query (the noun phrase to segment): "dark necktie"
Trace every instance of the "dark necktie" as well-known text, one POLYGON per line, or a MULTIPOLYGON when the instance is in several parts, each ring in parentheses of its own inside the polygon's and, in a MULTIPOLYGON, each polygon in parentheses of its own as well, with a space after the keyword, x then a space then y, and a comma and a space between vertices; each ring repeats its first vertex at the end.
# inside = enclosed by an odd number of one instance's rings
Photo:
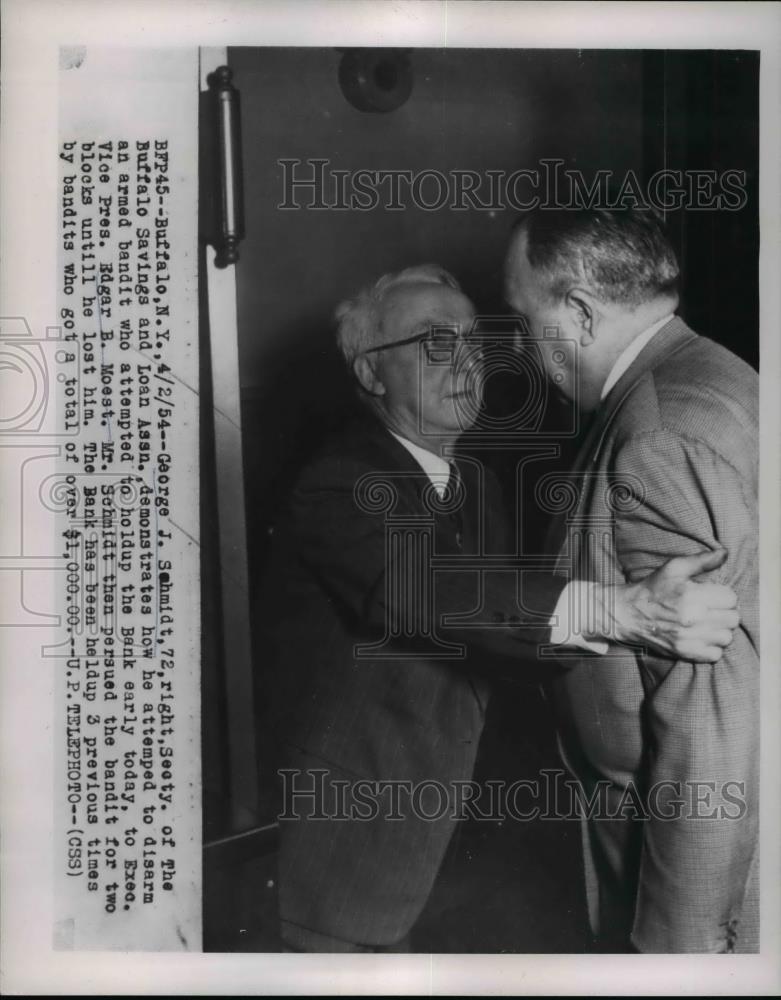
POLYGON ((446 485, 444 499, 450 509, 458 503, 458 509, 451 509, 448 516, 455 527, 457 548, 461 549, 463 542, 463 508, 462 497, 464 484, 456 461, 451 461, 449 478, 446 485))

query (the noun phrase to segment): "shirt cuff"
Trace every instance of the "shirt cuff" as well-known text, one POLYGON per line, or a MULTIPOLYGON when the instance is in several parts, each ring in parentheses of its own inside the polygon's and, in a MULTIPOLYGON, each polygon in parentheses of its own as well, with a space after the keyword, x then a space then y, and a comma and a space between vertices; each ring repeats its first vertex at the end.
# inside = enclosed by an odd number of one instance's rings
POLYGON ((575 613, 575 609, 581 608, 584 595, 582 589, 591 586, 587 581, 571 581, 563 588, 550 620, 551 630, 550 643, 556 645, 579 648, 602 655, 608 652, 609 644, 606 642, 587 640, 576 625, 581 615, 575 613))

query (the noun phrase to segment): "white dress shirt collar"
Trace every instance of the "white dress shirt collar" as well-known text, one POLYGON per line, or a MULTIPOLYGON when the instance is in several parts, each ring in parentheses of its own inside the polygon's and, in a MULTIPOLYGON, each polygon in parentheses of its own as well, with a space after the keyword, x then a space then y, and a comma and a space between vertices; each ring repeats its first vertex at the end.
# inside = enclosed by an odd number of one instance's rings
POLYGON ((601 393, 600 400, 603 401, 611 390, 654 336, 672 319, 674 314, 670 313, 639 334, 634 340, 630 342, 615 362, 606 380, 601 393))
POLYGON ((416 460, 427 475, 440 496, 444 493, 450 476, 451 464, 444 458, 426 449, 391 431, 393 435, 408 451, 416 460))

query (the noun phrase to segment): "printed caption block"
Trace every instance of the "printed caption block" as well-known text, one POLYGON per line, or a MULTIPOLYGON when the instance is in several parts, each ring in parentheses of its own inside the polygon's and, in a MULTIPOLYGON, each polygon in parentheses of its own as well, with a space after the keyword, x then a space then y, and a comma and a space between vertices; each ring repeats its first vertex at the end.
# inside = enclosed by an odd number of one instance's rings
POLYGON ((62 639, 44 652, 58 660, 55 737, 60 766, 55 798, 56 945, 64 948, 169 950, 200 949, 200 803, 197 281, 197 52, 68 50, 61 69, 59 169, 59 333, 53 353, 60 441, 55 473, 41 486, 41 499, 57 519, 64 571, 61 575, 62 639))

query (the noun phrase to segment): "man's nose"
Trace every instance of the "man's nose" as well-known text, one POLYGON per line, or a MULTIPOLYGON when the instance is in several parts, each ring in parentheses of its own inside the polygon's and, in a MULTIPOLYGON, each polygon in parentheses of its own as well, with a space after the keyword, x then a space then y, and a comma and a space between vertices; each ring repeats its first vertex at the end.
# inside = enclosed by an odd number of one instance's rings
POLYGON ((454 362, 458 362, 459 365, 469 370, 482 364, 484 359, 484 350, 482 342, 474 340, 465 340, 460 343, 457 352, 455 352, 454 362))
POLYGON ((512 330, 512 343, 513 349, 519 353, 528 352, 530 345, 534 342, 531 333, 527 326, 523 324, 520 324, 512 330))

